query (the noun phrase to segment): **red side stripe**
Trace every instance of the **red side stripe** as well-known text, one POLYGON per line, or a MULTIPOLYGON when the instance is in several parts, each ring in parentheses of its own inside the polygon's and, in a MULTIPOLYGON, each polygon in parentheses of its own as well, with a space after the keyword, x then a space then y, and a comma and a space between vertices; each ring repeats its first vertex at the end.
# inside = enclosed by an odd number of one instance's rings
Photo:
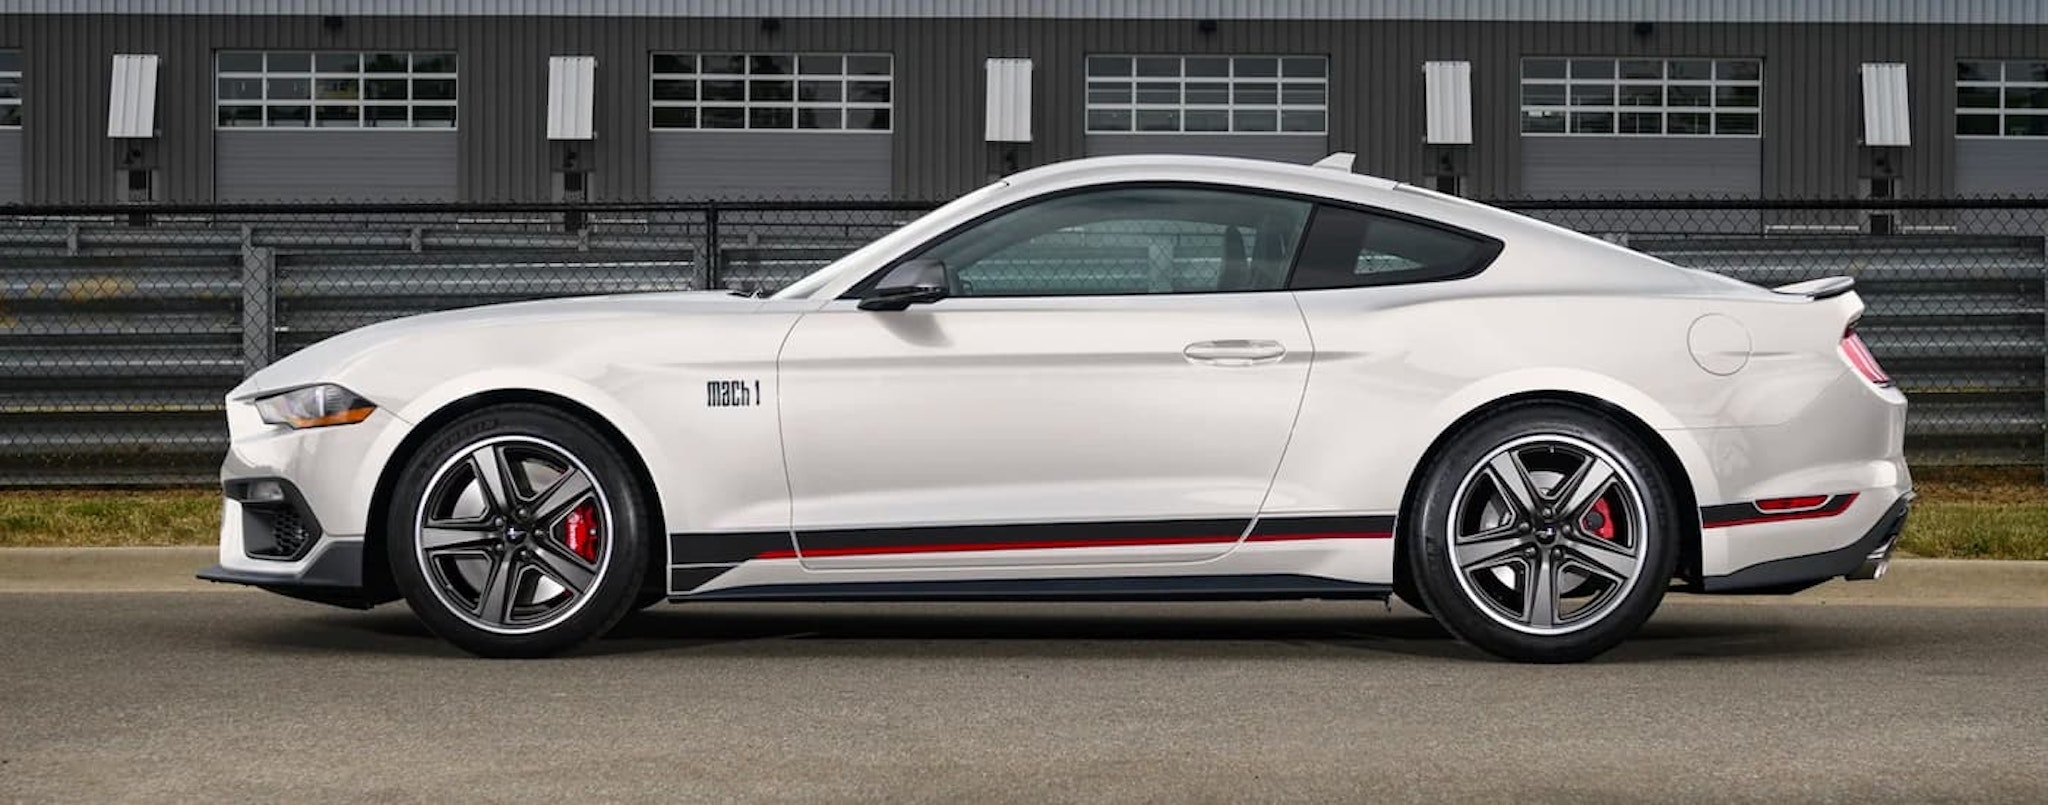
POLYGON ((1392 532, 1369 531, 1353 531, 1351 532, 1318 532, 1300 533, 1254 534, 1247 541, 1257 542, 1340 539, 1389 539, 1393 537, 1392 532))
MULTIPOLYGON (((1068 540, 992 543, 948 543, 921 545, 844 547, 805 550, 802 556, 815 558, 847 556, 1053 549, 1232 543, 1240 539, 1235 535, 1139 538, 1103 540, 1068 540)), ((1335 539, 1383 539, 1392 537, 1391 532, 1313 532, 1309 533, 1264 534, 1249 536, 1248 541, 1262 542, 1335 539)), ((795 550, 777 549, 756 554, 755 559, 782 559, 799 558, 795 550)))

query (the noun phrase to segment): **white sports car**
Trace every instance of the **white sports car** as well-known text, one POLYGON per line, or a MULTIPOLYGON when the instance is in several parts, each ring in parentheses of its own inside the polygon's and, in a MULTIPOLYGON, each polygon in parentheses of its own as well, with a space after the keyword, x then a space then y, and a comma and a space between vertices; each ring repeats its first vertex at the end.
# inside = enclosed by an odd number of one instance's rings
POLYGON ((1016 174, 959 199, 764 299, 710 291, 599 297, 481 307, 387 322, 331 338, 257 373, 230 394, 221 562, 200 575, 328 603, 367 606, 402 597, 436 633, 489 657, 552 655, 603 634, 630 610, 660 601, 1319 599, 1401 597, 1477 648, 1518 661, 1578 661, 1617 645, 1648 619, 1668 590, 1778 592, 1881 574, 1912 497, 1902 446, 1906 403, 1853 331, 1863 306, 1845 278, 1767 289, 1674 265, 1526 217, 1351 171, 1345 154, 1311 167, 1218 158, 1147 156, 1079 160, 1016 174))

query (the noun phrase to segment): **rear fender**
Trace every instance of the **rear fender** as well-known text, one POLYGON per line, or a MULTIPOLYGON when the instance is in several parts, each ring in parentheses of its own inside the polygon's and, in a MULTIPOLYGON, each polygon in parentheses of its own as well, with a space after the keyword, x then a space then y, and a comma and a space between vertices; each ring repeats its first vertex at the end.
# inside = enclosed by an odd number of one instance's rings
MULTIPOLYGON (((1411 478, 1425 469, 1422 465, 1437 438, 1474 414, 1505 400, 1522 397, 1589 398, 1619 409, 1653 431, 1682 466, 1695 500, 1720 500, 1720 487, 1702 443, 1667 409, 1642 391, 1612 378, 1585 370, 1558 368, 1542 368, 1511 371, 1479 380, 1449 395, 1426 415, 1426 425, 1409 431, 1414 435, 1406 450, 1411 478)), ((1688 519, 1697 513, 1684 513, 1688 519)))

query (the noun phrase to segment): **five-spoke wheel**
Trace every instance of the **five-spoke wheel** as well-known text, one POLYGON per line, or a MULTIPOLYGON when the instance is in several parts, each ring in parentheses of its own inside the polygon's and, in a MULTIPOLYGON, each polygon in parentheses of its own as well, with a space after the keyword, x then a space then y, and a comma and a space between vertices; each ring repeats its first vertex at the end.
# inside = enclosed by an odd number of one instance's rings
POLYGON ((1617 469, 1618 461, 1601 447, 1577 438, 1550 435, 1524 437, 1501 446, 1468 472, 1451 507, 1449 547, 1463 592, 1499 623, 1540 635, 1567 631, 1595 622, 1619 605, 1641 576, 1642 495, 1633 481, 1617 469))
POLYGON ((1594 412, 1569 406, 1531 405, 1508 409, 1461 432, 1432 464, 1406 531, 1407 572, 1433 614, 1453 633, 1485 650, 1512 659, 1553 662, 1582 660, 1612 647, 1640 627, 1658 605, 1674 568, 1678 527, 1670 489, 1653 458, 1633 434, 1594 412))
POLYGON ((542 629, 580 609, 605 569, 608 499, 592 482, 590 471, 558 445, 531 436, 503 436, 480 442, 443 463, 434 474, 416 517, 416 556, 440 601, 480 628, 507 633, 542 629))
POLYGON ((645 498, 616 447, 578 420, 538 406, 505 406, 479 411, 450 424, 417 456, 401 479, 389 518, 392 572, 408 602, 429 626, 464 648, 490 656, 538 656, 557 652, 603 633, 646 594, 645 498))

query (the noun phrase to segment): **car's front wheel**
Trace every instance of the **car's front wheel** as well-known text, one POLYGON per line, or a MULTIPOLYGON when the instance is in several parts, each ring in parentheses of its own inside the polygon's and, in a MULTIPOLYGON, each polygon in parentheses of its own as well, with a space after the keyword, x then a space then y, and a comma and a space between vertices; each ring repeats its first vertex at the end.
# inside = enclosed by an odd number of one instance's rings
POLYGON ((1658 607, 1673 572, 1681 520, 1670 485, 1644 445, 1627 430, 1588 410, 1564 405, 1527 405, 1506 410, 1461 432, 1433 463, 1421 488, 1413 527, 1408 529, 1410 569, 1430 610, 1447 629, 1478 648, 1505 658, 1531 662, 1576 662, 1601 654, 1637 631, 1658 607))
POLYGON ((649 560, 648 503, 626 461, 609 441, 583 422, 546 407, 506 404, 478 410, 444 426, 413 457, 395 488, 387 523, 391 570, 409 606, 433 631, 471 653, 493 657, 540 657, 567 650, 605 633, 638 601, 649 560))

